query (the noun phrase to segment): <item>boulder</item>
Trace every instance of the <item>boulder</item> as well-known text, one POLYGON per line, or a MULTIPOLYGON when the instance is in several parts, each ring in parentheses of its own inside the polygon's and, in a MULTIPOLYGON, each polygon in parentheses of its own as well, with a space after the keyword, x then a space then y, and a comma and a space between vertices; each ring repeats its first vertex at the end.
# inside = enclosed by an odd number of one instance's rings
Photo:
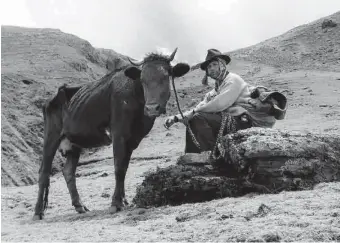
POLYGON ((262 193, 276 193, 286 190, 297 190, 312 189, 315 184, 322 182, 340 181, 340 135, 306 133, 283 131, 275 129, 251 128, 224 137, 223 145, 226 150, 225 157, 217 161, 210 160, 209 152, 198 154, 186 154, 178 158, 177 164, 148 173, 141 185, 137 186, 137 192, 133 202, 140 207, 171 205, 206 201, 226 197, 238 197, 251 192, 262 193))
POLYGON ((323 21, 322 24, 322 29, 328 28, 332 28, 337 26, 337 22, 336 24, 335 22, 331 20, 327 20, 327 19, 323 21))

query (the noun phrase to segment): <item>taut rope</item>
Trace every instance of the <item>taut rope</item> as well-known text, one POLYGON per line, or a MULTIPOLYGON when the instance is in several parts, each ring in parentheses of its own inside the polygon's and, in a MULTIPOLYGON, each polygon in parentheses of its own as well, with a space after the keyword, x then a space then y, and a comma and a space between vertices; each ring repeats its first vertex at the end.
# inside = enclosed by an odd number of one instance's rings
MULTIPOLYGON (((222 146, 218 146, 219 142, 220 143, 222 144, 223 132, 227 124, 228 124, 228 132, 236 132, 237 128, 236 127, 236 123, 232 120, 231 116, 226 113, 227 112, 222 112, 222 119, 221 124, 214 147, 210 154, 210 158, 216 160, 221 158, 224 157, 226 149, 222 146), (216 152, 218 148, 220 152, 221 153, 217 156, 216 157, 216 152)), ((195 136, 188 122, 184 122, 185 127, 186 126, 192 139, 194 143, 201 152, 201 148, 200 145, 195 136)), ((183 120, 184 121, 185 119, 180 107, 174 81, 174 77, 172 77, 172 83, 178 110, 183 120)))
MULTIPOLYGON (((177 105, 177 107, 184 122, 184 118, 185 119, 181 109, 180 106, 178 99, 177 92, 175 87, 174 76, 172 76, 172 84, 174 92, 177 105)), ((188 129, 190 136, 191 136, 194 143, 201 152, 201 148, 200 145, 192 131, 191 127, 190 127, 189 123, 184 123, 185 125, 188 129)))

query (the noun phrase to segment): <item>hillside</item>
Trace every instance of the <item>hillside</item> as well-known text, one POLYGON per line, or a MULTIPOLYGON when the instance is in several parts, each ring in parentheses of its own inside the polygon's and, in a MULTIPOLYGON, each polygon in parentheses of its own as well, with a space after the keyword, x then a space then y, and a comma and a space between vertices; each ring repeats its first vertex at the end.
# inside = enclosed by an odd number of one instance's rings
MULTIPOLYGON (((119 64, 126 63, 126 57, 110 50, 96 49, 87 41, 70 34, 67 34, 55 29, 47 29, 25 28, 10 26, 2 26, 1 80, 2 130, 2 186, 11 185, 25 185, 35 183, 42 153, 43 121, 41 109, 44 101, 52 96, 60 85, 64 83, 76 85, 96 80, 103 76, 107 71, 115 68, 119 64)), ((55 172, 60 166, 60 158, 57 152, 57 163, 53 163, 55 172)))
POLYGON ((281 35, 264 41, 253 46, 237 50, 230 53, 231 55, 240 59, 273 66, 287 70, 296 70, 300 69, 313 70, 323 70, 340 72, 340 11, 328 16, 317 20, 307 24, 296 27, 281 35), (332 21, 337 25, 335 26, 322 24, 327 20, 332 21))

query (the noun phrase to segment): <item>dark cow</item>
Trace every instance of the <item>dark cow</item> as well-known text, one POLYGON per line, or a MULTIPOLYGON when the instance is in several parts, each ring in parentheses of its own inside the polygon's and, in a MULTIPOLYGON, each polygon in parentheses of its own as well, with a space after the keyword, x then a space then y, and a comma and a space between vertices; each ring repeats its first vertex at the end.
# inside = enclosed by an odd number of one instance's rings
POLYGON ((76 186, 75 172, 79 160, 81 148, 90 148, 99 147, 113 143, 113 147, 115 174, 115 188, 110 209, 111 213, 121 210, 126 201, 124 185, 125 177, 133 150, 137 148, 142 139, 147 135, 153 126, 156 117, 166 112, 166 105, 170 95, 170 78, 182 76, 189 71, 189 65, 180 62, 172 68, 170 62, 174 59, 177 49, 169 56, 153 53, 146 56, 142 62, 134 63, 130 61, 134 66, 130 66, 119 72, 110 72, 98 81, 74 88, 63 86, 59 88, 57 95, 46 104, 43 109, 44 119, 44 136, 43 157, 39 173, 39 187, 38 198, 35 209, 34 219, 42 219, 47 205, 52 162, 58 148, 66 158, 63 174, 72 200, 72 204, 77 212, 82 213, 88 210, 81 201, 76 186), (136 66, 141 66, 140 70, 136 66))

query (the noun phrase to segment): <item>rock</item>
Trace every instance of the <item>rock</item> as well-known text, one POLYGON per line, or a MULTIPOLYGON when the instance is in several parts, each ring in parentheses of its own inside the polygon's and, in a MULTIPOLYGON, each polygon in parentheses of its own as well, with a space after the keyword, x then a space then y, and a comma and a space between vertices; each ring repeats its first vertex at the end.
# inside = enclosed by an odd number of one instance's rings
POLYGON ((209 158, 210 152, 204 152, 200 154, 194 153, 190 153, 180 156, 177 160, 177 164, 180 165, 191 165, 200 166, 209 165, 209 158))
POLYGON ((279 242, 281 241, 281 237, 278 233, 274 232, 276 233, 270 233, 263 235, 263 238, 265 242, 279 242))
POLYGON ((27 85, 33 84, 35 81, 32 79, 23 79, 22 82, 27 85))
POLYGON ((175 166, 174 165, 161 169, 157 169, 157 171, 149 173, 141 185, 137 189, 137 193, 132 202, 139 207, 144 207, 168 205, 178 205, 183 203, 187 203, 207 201, 218 198, 240 194, 238 194, 238 188, 240 188, 242 181, 234 178, 220 177, 216 176, 216 173, 213 173, 211 168, 204 167, 186 166, 179 165, 175 166))
POLYGON ((240 172, 245 170, 248 175, 253 174, 253 181, 259 184, 265 185, 269 188, 274 189, 273 184, 284 186, 289 177, 293 183, 292 179, 297 178, 303 179, 299 188, 303 188, 305 186, 311 188, 307 185, 313 185, 320 182, 335 181, 340 180, 340 135, 326 135, 308 133, 290 132, 271 129, 252 128, 230 135, 226 136, 224 142, 226 147, 228 147, 228 159, 226 159, 228 165, 233 164, 235 169, 240 172))
POLYGON ((333 22, 335 21, 329 20, 324 20, 322 23, 322 29, 328 28, 332 28, 337 26, 337 23, 333 22))
MULTIPOLYGON (((178 158, 177 164, 148 173, 141 185, 137 187, 137 192, 133 202, 139 207, 145 207, 167 205, 178 205, 184 203, 202 202, 224 197, 239 197, 251 192, 264 193, 277 193, 284 190, 296 190, 311 189, 316 184, 320 182, 340 181, 340 135, 328 135, 282 131, 274 129, 250 128, 224 137, 223 142, 227 152, 225 158, 218 161, 210 161, 208 152, 200 154, 186 154, 178 158)), ((268 208, 264 206, 260 210, 268 212, 268 208)))
POLYGON ((105 192, 104 191, 101 195, 101 197, 105 198, 109 198, 110 196, 111 195, 105 192))
POLYGON ((228 215, 222 214, 220 218, 221 220, 234 218, 234 216, 230 214, 228 215))
POLYGON ((108 175, 109 174, 105 172, 101 174, 100 177, 107 177, 108 175))

